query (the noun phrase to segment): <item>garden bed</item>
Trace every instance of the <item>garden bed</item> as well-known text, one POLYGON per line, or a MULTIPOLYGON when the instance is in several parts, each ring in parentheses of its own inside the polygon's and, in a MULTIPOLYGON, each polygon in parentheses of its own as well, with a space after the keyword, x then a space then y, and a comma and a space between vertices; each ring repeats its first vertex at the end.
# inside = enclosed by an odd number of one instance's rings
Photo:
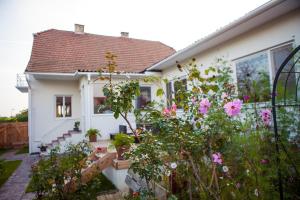
MULTIPOLYGON (((77 196, 79 198, 82 193, 87 194, 86 199, 95 199, 98 197, 96 196, 102 195, 108 193, 115 193, 117 190, 115 186, 101 173, 100 174, 92 179, 86 186, 79 190, 75 192, 73 197, 76 199, 77 196)), ((31 179, 26 189, 26 193, 36 192, 32 187, 33 183, 33 180, 31 179)))

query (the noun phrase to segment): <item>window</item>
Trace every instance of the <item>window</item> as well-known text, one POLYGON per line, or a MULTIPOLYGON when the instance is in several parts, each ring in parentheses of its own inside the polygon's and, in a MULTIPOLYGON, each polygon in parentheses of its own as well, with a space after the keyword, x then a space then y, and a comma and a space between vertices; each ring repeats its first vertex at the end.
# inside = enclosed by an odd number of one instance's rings
POLYGON ((71 117, 72 115, 72 101, 71 96, 56 96, 56 117, 60 118, 65 117, 71 117))
POLYGON ((237 77, 237 82, 239 98, 243 99, 243 96, 250 96, 250 102, 268 101, 270 98, 270 82, 268 56, 267 52, 261 52, 263 53, 258 53, 247 57, 237 61, 236 63, 237 77))
POLYGON ((101 114, 112 113, 112 112, 109 106, 105 104, 106 98, 103 93, 103 88, 104 84, 100 83, 95 83, 93 86, 93 96, 94 114, 101 114))
POLYGON ((109 106, 105 104, 106 98, 107 97, 94 97, 94 114, 110 113, 111 113, 110 107, 109 106))
MULTIPOLYGON (((280 100, 284 97, 284 88, 286 83, 286 99, 294 97, 296 88, 296 78, 294 73, 292 73, 296 70, 293 68, 292 69, 293 63, 291 60, 285 68, 284 67, 284 72, 289 72, 291 69, 291 75, 290 73, 289 78, 287 73, 281 73, 279 77, 277 88, 277 96, 280 100)), ((291 52, 292 50, 292 46, 293 45, 290 44, 274 49, 271 50, 272 63, 273 67, 273 79, 274 79, 279 68, 283 62, 291 52)))
POLYGON ((182 106, 180 103, 183 99, 184 97, 182 96, 180 91, 184 91, 187 90, 187 80, 185 79, 179 79, 181 80, 177 80, 171 81, 166 84, 167 102, 168 107, 170 107, 173 102, 172 103, 172 99, 175 99, 177 106, 177 108, 182 108, 182 106))
POLYGON ((137 99, 136 103, 136 107, 139 109, 142 109, 146 107, 151 101, 151 87, 141 86, 140 89, 140 95, 137 99))
MULTIPOLYGON (((250 97, 250 102, 258 102, 269 101, 271 97, 271 84, 273 81, 277 71, 284 60, 288 56, 292 49, 292 44, 289 44, 282 46, 261 52, 236 60, 237 83, 239 99, 246 95, 250 97), (271 59, 271 63, 269 62, 271 59)), ((288 74, 284 73, 279 78, 278 92, 277 90, 278 96, 282 96, 283 88, 288 74)), ((295 75, 293 74, 289 79, 287 83, 287 89, 295 90, 295 75)), ((289 65, 292 66, 292 63, 289 65)))

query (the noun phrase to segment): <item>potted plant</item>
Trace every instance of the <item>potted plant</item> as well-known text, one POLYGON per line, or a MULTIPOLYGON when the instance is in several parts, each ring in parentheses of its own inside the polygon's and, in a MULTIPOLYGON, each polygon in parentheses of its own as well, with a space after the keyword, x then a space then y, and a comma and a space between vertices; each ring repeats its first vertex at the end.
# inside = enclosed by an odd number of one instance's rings
POLYGON ((128 135, 123 133, 118 133, 120 134, 116 134, 114 138, 114 141, 112 142, 116 149, 117 150, 118 160, 124 160, 123 154, 128 151, 131 145, 134 141, 134 138, 128 135))
POLYGON ((97 135, 101 137, 101 135, 98 129, 91 128, 87 131, 86 136, 87 137, 89 137, 89 141, 92 142, 96 142, 97 140, 97 135))
POLYGON ((42 144, 39 146, 37 147, 39 148, 41 152, 46 152, 47 148, 47 146, 43 144, 42 144))
POLYGON ((74 124, 74 126, 73 130, 75 131, 79 131, 80 122, 78 121, 77 120, 74 124))

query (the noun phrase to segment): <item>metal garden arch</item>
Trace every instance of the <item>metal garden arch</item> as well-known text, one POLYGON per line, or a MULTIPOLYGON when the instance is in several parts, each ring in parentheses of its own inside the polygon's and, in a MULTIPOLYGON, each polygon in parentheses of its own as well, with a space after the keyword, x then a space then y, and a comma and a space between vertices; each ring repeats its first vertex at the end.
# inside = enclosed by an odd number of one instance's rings
POLYGON ((291 111, 295 112, 296 117, 294 123, 290 125, 295 128, 293 134, 300 136, 300 72, 300 45, 294 49, 288 56, 280 66, 277 72, 273 83, 272 96, 272 111, 274 127, 274 133, 277 158, 276 157, 277 163, 278 187, 280 195, 280 200, 284 199, 284 186, 282 172, 280 165, 280 153, 284 153, 289 160, 290 160, 291 166, 294 170, 295 175, 299 178, 299 173, 295 164, 292 157, 285 147, 281 140, 281 128, 280 121, 278 117, 280 108, 283 108, 289 112, 291 111), (290 85, 292 79, 293 86, 290 85))

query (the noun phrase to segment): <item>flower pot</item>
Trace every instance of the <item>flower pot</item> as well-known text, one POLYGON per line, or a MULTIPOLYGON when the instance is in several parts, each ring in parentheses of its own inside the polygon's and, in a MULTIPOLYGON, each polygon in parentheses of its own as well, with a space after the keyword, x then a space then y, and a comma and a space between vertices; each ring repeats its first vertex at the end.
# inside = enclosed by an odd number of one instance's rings
POLYGON ((89 137, 89 141, 92 142, 96 142, 97 140, 97 135, 90 135, 89 137))
POLYGON ((118 147, 116 148, 117 152, 117 159, 120 160, 124 160, 123 154, 126 152, 128 152, 130 147, 124 146, 120 146, 122 147, 118 147))
POLYGON ((79 131, 79 128, 73 128, 73 131, 79 131))
POLYGON ((47 146, 41 146, 39 147, 41 152, 46 152, 47 148, 47 146))

